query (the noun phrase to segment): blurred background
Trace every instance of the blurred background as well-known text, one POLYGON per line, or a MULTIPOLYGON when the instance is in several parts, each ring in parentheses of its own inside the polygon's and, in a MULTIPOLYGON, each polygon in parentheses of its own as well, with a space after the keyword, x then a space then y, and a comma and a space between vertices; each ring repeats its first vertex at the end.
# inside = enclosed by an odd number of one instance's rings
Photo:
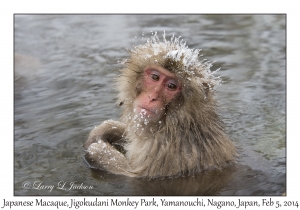
POLYGON ((14 195, 21 195, 280 195, 286 191, 286 15, 281 15, 14 15, 14 195), (220 113, 227 126, 227 130, 232 140, 237 146, 240 154, 236 168, 227 169, 221 172, 205 172, 193 177, 182 177, 170 179, 154 180, 136 179, 109 174, 104 171, 95 171, 90 169, 83 159, 84 152, 82 146, 91 130, 106 119, 118 119, 121 111, 116 104, 117 93, 114 87, 114 79, 118 74, 121 67, 119 63, 128 55, 126 49, 143 42, 156 31, 161 38, 165 30, 168 40, 172 35, 181 36, 190 48, 202 49, 202 58, 215 62, 212 70, 221 69, 218 73, 225 82, 216 90, 220 105, 220 113), (57 186, 60 182, 81 184, 93 187, 88 189, 60 190, 32 189, 30 185, 34 184, 57 186))

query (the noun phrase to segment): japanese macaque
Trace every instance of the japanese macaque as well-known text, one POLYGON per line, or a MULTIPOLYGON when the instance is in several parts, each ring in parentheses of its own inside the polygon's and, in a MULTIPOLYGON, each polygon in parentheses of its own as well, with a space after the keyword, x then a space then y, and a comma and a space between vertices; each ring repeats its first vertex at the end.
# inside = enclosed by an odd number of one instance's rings
POLYGON ((234 145, 229 139, 225 132, 224 125, 217 112, 217 102, 214 96, 214 88, 221 83, 220 78, 215 76, 210 70, 212 63, 207 61, 198 61, 199 50, 189 49, 183 41, 173 36, 171 40, 167 40, 164 34, 162 42, 155 33, 145 44, 139 45, 130 50, 130 57, 123 62, 125 68, 121 70, 122 74, 117 78, 117 87, 119 91, 119 103, 124 109, 120 121, 107 120, 93 130, 83 146, 86 152, 85 158, 91 167, 107 170, 112 173, 135 177, 145 177, 150 178, 189 175, 211 169, 221 169, 233 162, 236 156, 236 150, 234 145))

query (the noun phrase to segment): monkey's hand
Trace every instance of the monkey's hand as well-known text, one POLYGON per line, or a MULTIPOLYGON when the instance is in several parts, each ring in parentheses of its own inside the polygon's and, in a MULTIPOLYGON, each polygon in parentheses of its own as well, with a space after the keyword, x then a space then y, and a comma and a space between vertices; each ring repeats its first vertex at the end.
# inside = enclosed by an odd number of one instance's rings
POLYGON ((87 150, 91 144, 100 141, 98 140, 102 140, 112 144, 114 143, 116 144, 120 143, 124 140, 123 137, 125 130, 125 124, 119 121, 107 120, 92 130, 86 142, 84 143, 83 147, 86 151, 87 150))
POLYGON ((116 174, 120 174, 128 176, 133 176, 135 175, 129 171, 131 171, 131 167, 129 166, 127 158, 120 152, 109 143, 105 141, 99 140, 97 141, 99 142, 93 143, 88 147, 87 152, 85 156, 85 158, 90 166, 92 168, 103 169, 112 173, 116 174))

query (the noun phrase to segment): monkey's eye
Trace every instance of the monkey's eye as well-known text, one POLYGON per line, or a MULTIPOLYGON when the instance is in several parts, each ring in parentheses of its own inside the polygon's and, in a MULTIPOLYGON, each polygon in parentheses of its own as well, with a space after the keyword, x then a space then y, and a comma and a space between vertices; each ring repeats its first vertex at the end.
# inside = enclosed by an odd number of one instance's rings
POLYGON ((159 79, 159 75, 153 73, 152 75, 151 73, 151 77, 154 81, 158 81, 159 79))
POLYGON ((170 84, 167 84, 168 89, 172 90, 176 90, 177 86, 177 85, 173 83, 168 83, 170 84))

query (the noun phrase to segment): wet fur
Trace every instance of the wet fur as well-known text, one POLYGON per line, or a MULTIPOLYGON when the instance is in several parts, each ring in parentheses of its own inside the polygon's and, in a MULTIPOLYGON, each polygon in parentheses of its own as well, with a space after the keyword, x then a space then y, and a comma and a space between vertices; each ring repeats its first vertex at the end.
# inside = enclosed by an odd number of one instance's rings
MULTIPOLYGON (((125 154, 120 153, 116 162, 121 161, 126 161, 125 166, 122 166, 120 170, 113 170, 108 166, 102 167, 104 161, 108 158, 100 150, 95 150, 93 154, 98 152, 98 156, 93 156, 87 153, 87 160, 97 163, 95 167, 101 167, 114 173, 140 177, 148 177, 152 178, 156 177, 190 175, 209 169, 221 169, 231 163, 236 158, 236 152, 235 147, 226 134, 224 129, 224 125, 217 112, 217 102, 214 96, 214 86, 218 83, 217 78, 207 76, 207 70, 209 66, 206 62, 196 66, 190 66, 189 71, 184 70, 183 60, 173 60, 167 57, 167 53, 178 48, 178 43, 170 42, 166 43, 155 41, 137 47, 130 51, 131 55, 129 59, 125 61, 125 68, 121 70, 122 73, 117 81, 119 92, 119 99, 118 103, 122 104, 123 112, 120 120, 122 123, 118 133, 122 133, 120 138, 124 143, 125 154), (134 118, 133 109, 133 103, 136 97, 142 90, 142 79, 145 67, 155 64, 169 70, 174 73, 183 85, 181 92, 166 108, 164 117, 160 123, 144 125, 142 124, 137 128, 136 121, 132 120, 134 118), (153 52, 160 46, 160 53, 153 52), (187 73, 194 72, 192 76, 187 73), (156 46, 151 48, 151 44, 156 46)), ((95 139, 104 138, 95 131, 91 133, 84 147, 88 150, 92 143, 97 144, 95 139)), ((107 144, 111 144, 111 141, 106 140, 107 144)))

